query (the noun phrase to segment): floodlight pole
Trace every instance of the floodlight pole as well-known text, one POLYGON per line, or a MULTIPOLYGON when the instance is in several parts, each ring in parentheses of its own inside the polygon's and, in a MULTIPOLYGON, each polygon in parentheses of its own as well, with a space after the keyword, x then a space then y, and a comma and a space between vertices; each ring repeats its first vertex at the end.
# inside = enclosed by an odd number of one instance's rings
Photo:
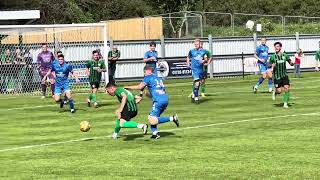
POLYGON ((109 82, 109 71, 108 56, 108 37, 107 24, 106 22, 104 23, 103 32, 104 48, 103 47, 104 58, 106 70, 105 75, 105 84, 108 84, 109 82))

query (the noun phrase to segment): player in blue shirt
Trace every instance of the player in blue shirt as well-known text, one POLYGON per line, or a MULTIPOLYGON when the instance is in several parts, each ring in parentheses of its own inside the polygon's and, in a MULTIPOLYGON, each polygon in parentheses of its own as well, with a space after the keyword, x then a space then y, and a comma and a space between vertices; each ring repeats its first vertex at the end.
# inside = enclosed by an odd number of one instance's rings
POLYGON ((206 54, 206 50, 202 48, 201 47, 201 43, 200 39, 196 39, 194 42, 195 48, 189 51, 187 59, 187 65, 190 66, 190 60, 191 62, 191 66, 193 81, 193 86, 194 86, 193 90, 193 94, 191 97, 193 103, 199 104, 199 89, 201 82, 204 77, 203 78, 204 70, 204 65, 206 62, 205 56, 206 54))
POLYGON ((147 64, 146 65, 152 66, 154 70, 153 69, 153 74, 156 75, 157 75, 157 70, 158 56, 158 52, 154 49, 156 49, 156 43, 152 41, 151 43, 150 41, 150 50, 145 53, 143 61, 147 64))
POLYGON ((262 75, 259 79, 255 86, 253 88, 253 92, 256 93, 257 93, 259 87, 263 82, 266 78, 268 78, 269 92, 272 92, 273 88, 272 72, 271 67, 269 63, 269 48, 266 44, 267 40, 265 37, 262 37, 261 40, 261 45, 257 46, 255 55, 253 56, 258 60, 258 64, 260 71, 260 72, 262 75))
POLYGON ((153 102, 153 105, 150 113, 148 117, 148 120, 151 125, 152 136, 151 137, 152 139, 156 139, 160 138, 160 136, 157 127, 158 124, 166 123, 171 121, 175 123, 177 127, 179 127, 179 123, 178 116, 176 115, 169 117, 160 117, 161 115, 167 107, 169 102, 169 97, 167 93, 166 92, 165 87, 161 78, 160 78, 154 74, 153 75, 154 70, 152 66, 150 66, 146 65, 144 69, 144 74, 145 76, 143 80, 139 85, 133 86, 129 86, 125 87, 126 89, 137 90, 141 90, 147 87, 148 89, 153 102))
POLYGON ((64 90, 64 92, 68 99, 70 107, 70 112, 73 113, 75 112, 74 106, 74 102, 72 98, 71 93, 69 82, 69 77, 68 79, 69 74, 71 74, 75 77, 77 82, 79 82, 79 80, 75 74, 73 73, 73 69, 71 65, 66 63, 65 62, 64 57, 62 54, 58 56, 58 63, 53 63, 52 66, 51 70, 46 74, 44 78, 46 78, 46 76, 50 75, 51 72, 54 72, 56 79, 54 97, 55 101, 60 104, 60 108, 62 108, 64 104, 60 97, 61 94, 64 90))

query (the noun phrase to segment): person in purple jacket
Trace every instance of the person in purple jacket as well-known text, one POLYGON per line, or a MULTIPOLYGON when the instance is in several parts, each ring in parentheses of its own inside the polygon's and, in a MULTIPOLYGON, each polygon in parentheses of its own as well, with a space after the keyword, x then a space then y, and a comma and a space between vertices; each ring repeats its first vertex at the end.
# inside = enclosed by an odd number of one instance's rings
MULTIPOLYGON (((47 86, 46 84, 46 80, 48 79, 44 79, 44 78, 49 71, 51 70, 52 64, 53 63, 55 59, 54 55, 50 50, 49 52, 48 47, 46 43, 42 44, 42 52, 38 54, 37 61, 39 74, 41 79, 41 85, 42 95, 42 99, 44 99, 46 95, 47 86)), ((50 73, 51 74, 46 77, 50 80, 52 96, 54 95, 55 79, 54 74, 50 73)))

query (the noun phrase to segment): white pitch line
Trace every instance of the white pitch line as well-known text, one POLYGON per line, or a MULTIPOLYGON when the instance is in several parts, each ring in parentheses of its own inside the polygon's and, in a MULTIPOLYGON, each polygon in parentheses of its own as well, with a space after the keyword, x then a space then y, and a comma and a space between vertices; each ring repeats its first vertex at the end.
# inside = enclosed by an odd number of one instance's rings
MULTIPOLYGON (((56 104, 52 104, 50 105, 35 106, 22 107, 14 108, 6 109, 6 111, 17 110, 32 109, 43 108, 48 107, 52 107, 57 106, 56 104)), ((103 101, 99 101, 102 102, 108 102, 113 100, 101 100, 103 101)), ((77 104, 86 104, 86 102, 84 103, 85 102, 81 102, 79 103, 74 103, 77 104)))
MULTIPOLYGON (((295 114, 289 115, 275 116, 259 118, 246 119, 242 120, 227 122, 216 123, 204 125, 197 126, 193 126, 181 128, 171 129, 165 130, 160 131, 162 132, 169 132, 187 130, 192 129, 196 129, 209 127, 232 124, 248 122, 255 121, 267 120, 280 118, 284 118, 302 116, 316 116, 320 115, 320 113, 306 113, 302 114, 295 114)), ((84 141, 89 140, 93 140, 107 138, 112 138, 109 136, 97 136, 95 137, 85 138, 72 140, 57 142, 48 143, 35 145, 22 146, 18 147, 5 149, 1 149, 0 152, 5 152, 23 149, 28 149, 37 147, 41 147, 55 145, 66 144, 76 142, 84 141)), ((130 135, 141 134, 141 132, 138 132, 134 133, 127 134, 125 135, 130 135)))

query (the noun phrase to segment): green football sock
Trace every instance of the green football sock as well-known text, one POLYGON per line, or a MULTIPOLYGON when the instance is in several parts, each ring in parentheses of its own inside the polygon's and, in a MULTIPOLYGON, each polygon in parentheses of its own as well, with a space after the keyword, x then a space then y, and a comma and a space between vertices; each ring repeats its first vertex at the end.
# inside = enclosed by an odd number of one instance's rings
POLYGON ((127 121, 123 123, 122 128, 137 128, 138 124, 137 122, 131 121, 127 121))
POLYGON ((94 104, 97 100, 96 94, 94 93, 92 93, 92 100, 94 104))
POLYGON ((120 125, 120 121, 118 118, 115 122, 115 126, 114 131, 115 133, 119 133, 121 128, 120 125))
POLYGON ((284 97, 284 102, 287 103, 289 102, 290 93, 289 92, 285 92, 284 97))
POLYGON ((201 84, 201 93, 205 93, 205 89, 206 85, 205 84, 201 84))

